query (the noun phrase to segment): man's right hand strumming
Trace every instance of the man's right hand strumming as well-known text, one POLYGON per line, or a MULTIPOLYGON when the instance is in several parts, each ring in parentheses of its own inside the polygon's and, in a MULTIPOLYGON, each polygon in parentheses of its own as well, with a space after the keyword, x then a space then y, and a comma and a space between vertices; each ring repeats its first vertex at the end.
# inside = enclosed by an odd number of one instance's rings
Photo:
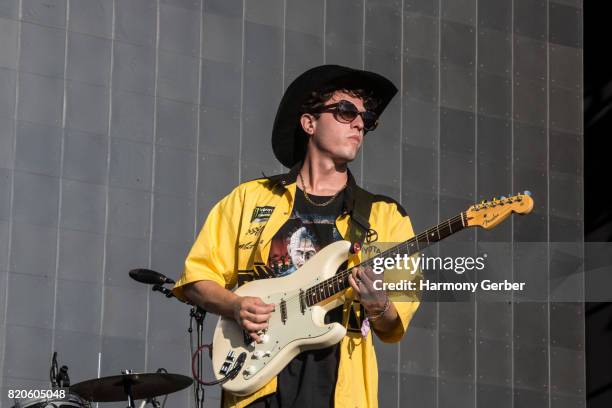
POLYGON ((234 318, 239 325, 245 330, 254 341, 261 342, 258 332, 267 328, 269 319, 272 311, 274 311, 274 305, 264 303, 259 297, 241 297, 226 289, 213 281, 197 281, 184 287, 184 293, 190 302, 201 307, 206 311, 226 317, 234 318))
POLYGON ((242 297, 238 296, 234 302, 234 318, 243 329, 257 342, 261 342, 260 337, 258 333, 268 328, 268 321, 275 308, 273 304, 267 304, 257 297, 242 297))

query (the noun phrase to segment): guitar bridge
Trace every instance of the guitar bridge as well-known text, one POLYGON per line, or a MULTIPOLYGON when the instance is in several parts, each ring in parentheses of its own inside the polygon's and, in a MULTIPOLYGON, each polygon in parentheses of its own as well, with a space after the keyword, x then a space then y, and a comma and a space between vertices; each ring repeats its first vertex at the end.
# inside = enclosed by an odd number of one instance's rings
POLYGON ((283 298, 280 302, 281 321, 285 324, 287 319, 287 311, 286 302, 283 298))

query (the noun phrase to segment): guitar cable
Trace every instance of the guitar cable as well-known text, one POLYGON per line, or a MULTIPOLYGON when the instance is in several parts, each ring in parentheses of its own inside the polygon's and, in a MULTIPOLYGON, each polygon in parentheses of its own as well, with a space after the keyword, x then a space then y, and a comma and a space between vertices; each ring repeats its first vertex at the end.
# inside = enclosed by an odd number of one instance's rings
POLYGON ((212 358, 212 344, 203 344, 197 349, 192 358, 192 373, 195 380, 199 383, 205 386, 211 386, 225 383, 229 380, 235 378, 244 364, 246 360, 246 353, 242 352, 238 357, 234 366, 224 377, 218 380, 210 381, 211 382, 204 381, 198 376, 196 372, 197 364, 199 360, 199 356, 203 349, 209 349, 209 357, 212 358))

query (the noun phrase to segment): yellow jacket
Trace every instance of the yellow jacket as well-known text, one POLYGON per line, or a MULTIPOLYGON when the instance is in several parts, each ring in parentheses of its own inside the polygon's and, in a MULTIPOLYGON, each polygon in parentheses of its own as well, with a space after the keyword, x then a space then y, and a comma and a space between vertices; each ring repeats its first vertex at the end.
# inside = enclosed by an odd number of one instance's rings
MULTIPOLYGON (((202 280, 212 280, 228 289, 258 277, 257 269, 267 263, 272 238, 290 217, 296 190, 296 177, 300 166, 296 166, 287 174, 249 181, 240 185, 213 207, 186 260, 184 272, 173 290, 178 298, 185 299, 182 291, 183 285, 202 280)), ((358 302, 352 300, 352 292, 349 288, 346 298, 343 320, 348 330, 341 343, 335 397, 335 407, 377 407, 378 370, 371 332, 364 339, 359 329, 360 314, 358 302)), ((377 233, 379 242, 397 243, 405 241, 414 235, 410 220, 400 205, 385 196, 375 196, 369 219, 371 226, 377 233)), ((393 302, 402 322, 389 332, 376 334, 385 343, 399 342, 419 304, 419 302, 393 302)), ((277 383, 275 378, 251 395, 240 397, 224 392, 223 401, 225 407, 244 407, 259 398, 276 391, 277 383)), ((349 171, 349 180, 344 196, 344 212, 336 219, 336 226, 340 234, 346 238, 349 224, 349 216, 356 184, 349 171)), ((349 257, 349 267, 360 262, 362 252, 349 257)))

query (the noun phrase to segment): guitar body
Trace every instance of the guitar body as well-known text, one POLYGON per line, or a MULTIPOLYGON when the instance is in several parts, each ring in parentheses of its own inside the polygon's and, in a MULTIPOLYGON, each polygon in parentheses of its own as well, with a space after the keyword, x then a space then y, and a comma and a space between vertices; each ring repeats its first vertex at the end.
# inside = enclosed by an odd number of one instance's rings
POLYGON ((300 292, 333 276, 343 262, 347 260, 350 243, 346 241, 337 241, 325 247, 299 269, 286 277, 256 280, 245 284, 234 291, 237 295, 259 297, 266 303, 276 304, 276 308, 269 321, 269 326, 264 335, 265 342, 258 344, 246 339, 243 329, 232 318, 220 317, 213 336, 212 363, 215 376, 220 379, 233 368, 237 359, 242 353, 246 353, 244 364, 236 376, 222 385, 225 390, 240 396, 251 394, 264 385, 280 372, 296 355, 305 350, 323 348, 337 343, 346 335, 346 329, 339 323, 324 324, 326 312, 344 303, 341 295, 330 299, 324 303, 307 307, 300 300, 300 292), (286 307, 279 307, 282 301, 286 307))

